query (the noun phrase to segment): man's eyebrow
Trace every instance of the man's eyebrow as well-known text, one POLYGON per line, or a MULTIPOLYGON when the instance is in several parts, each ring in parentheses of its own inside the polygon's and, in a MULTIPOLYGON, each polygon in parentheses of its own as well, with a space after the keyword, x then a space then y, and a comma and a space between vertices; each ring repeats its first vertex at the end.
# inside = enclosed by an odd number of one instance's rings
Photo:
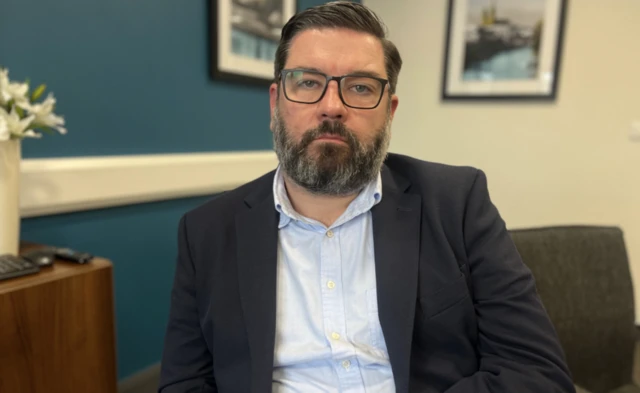
POLYGON ((348 75, 365 76, 367 76, 375 78, 383 78, 384 80, 384 76, 374 71, 360 70, 355 70, 350 72, 349 71, 348 75))
MULTIPOLYGON (((374 71, 362 70, 353 70, 344 75, 366 76, 376 78, 380 78, 384 79, 384 76, 374 71)), ((315 67, 307 67, 302 66, 298 67, 292 67, 288 69, 300 70, 311 71, 326 74, 323 71, 315 67)))
POLYGON ((319 69, 315 67, 295 66, 297 67, 290 67, 287 69, 294 70, 307 71, 311 71, 321 73, 325 73, 319 69))

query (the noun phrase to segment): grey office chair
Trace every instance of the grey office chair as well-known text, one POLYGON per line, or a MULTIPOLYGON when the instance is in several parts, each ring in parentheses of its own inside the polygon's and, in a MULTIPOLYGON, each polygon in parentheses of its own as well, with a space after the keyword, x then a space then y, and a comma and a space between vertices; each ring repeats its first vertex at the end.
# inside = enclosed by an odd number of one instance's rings
POLYGON ((634 384, 633 374, 638 375, 634 362, 637 337, 635 325, 633 288, 626 249, 622 231, 614 227, 575 226, 510 230, 511 235, 525 263, 533 271, 539 294, 557 331, 566 355, 569 368, 579 392, 596 393, 640 393, 640 388, 634 384))

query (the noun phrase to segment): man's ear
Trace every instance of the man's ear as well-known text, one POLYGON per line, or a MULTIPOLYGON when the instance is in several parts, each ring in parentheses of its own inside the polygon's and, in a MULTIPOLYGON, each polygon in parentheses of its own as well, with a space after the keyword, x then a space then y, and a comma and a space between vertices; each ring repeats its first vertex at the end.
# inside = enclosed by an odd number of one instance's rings
POLYGON ((391 98, 391 104, 390 111, 391 119, 393 119, 395 113, 399 103, 399 98, 396 96, 398 95, 393 94, 391 98))
POLYGON ((278 84, 274 83, 272 83, 269 89, 270 114, 270 128, 273 133, 274 127, 274 120, 273 122, 275 107, 276 109, 278 94, 278 84))

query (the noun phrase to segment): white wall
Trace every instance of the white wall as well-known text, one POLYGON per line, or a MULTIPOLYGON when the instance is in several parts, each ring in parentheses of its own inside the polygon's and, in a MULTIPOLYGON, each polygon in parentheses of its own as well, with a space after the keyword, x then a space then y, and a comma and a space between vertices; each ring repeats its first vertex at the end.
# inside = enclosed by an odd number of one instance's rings
MULTIPOLYGON (((440 98, 448 0, 364 0, 387 24, 391 38, 399 48, 404 61, 397 92, 401 101, 394 121, 391 150, 433 161, 479 167, 487 173, 491 195, 510 228, 562 224, 600 224, 621 226, 625 233, 636 290, 636 305, 640 309, 640 143, 629 141, 631 122, 640 118, 640 0, 588 0, 570 1, 567 20, 558 99, 553 103, 441 103, 440 98)), ((640 322, 640 311, 636 318, 640 322)))

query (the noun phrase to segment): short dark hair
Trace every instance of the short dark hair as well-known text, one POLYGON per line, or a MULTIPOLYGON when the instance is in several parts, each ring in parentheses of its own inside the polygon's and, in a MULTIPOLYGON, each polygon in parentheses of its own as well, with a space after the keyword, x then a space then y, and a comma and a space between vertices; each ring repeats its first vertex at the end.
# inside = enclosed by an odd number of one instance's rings
POLYGON ((275 81, 279 80, 280 74, 286 62, 291 42, 298 33, 311 28, 344 28, 370 34, 378 38, 382 44, 385 60, 385 66, 390 88, 390 93, 395 93, 398 77, 402 64, 401 56, 396 46, 387 38, 386 27, 381 19, 371 10, 362 4, 349 1, 333 1, 328 3, 309 8, 293 16, 283 27, 279 44, 275 55, 274 70, 275 81))

